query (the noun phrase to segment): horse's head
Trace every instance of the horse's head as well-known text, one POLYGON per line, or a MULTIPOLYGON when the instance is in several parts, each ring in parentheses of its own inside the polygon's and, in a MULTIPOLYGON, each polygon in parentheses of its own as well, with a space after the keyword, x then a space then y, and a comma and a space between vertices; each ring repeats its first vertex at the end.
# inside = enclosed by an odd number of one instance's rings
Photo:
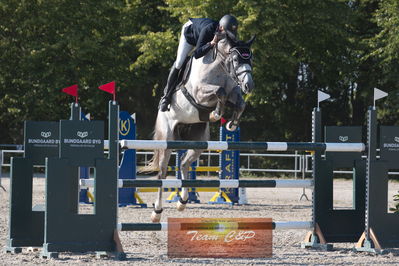
POLYGON ((225 59, 225 64, 230 74, 234 80, 238 83, 242 90, 246 94, 251 93, 254 88, 254 84, 252 76, 252 57, 251 46, 256 36, 253 36, 250 40, 246 42, 233 40, 227 37, 220 41, 220 44, 218 49, 223 55, 225 59))

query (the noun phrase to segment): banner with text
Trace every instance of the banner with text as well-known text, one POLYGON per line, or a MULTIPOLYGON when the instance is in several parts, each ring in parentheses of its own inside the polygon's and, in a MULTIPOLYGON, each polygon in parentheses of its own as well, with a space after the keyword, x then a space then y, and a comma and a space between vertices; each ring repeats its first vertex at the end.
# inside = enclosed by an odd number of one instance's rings
POLYGON ((217 258, 263 258, 272 256, 272 231, 273 227, 271 218, 168 218, 168 256, 176 258, 198 257, 217 258))

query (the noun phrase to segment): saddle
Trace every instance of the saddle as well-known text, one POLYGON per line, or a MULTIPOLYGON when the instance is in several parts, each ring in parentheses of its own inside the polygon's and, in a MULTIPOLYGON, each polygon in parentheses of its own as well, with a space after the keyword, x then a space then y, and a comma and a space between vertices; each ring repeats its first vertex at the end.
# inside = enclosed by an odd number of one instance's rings
POLYGON ((187 90, 185 86, 187 82, 190 75, 193 58, 194 56, 192 55, 188 57, 187 57, 178 75, 177 84, 175 91, 180 90, 181 90, 183 94, 186 98, 192 105, 196 107, 199 113, 199 117, 201 121, 208 122, 209 120, 209 114, 216 108, 214 107, 210 107, 199 104, 196 101, 192 96, 187 90))

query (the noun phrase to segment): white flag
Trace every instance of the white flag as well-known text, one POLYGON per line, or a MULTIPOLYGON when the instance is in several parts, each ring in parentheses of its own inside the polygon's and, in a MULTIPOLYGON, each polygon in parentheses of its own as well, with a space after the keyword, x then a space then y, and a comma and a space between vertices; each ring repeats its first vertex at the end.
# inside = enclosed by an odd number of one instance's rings
POLYGON ((376 101, 377 100, 385 97, 388 96, 388 93, 385 92, 376 88, 374 88, 374 101, 376 101))
POLYGON ((330 95, 323 92, 319 90, 318 91, 318 103, 319 103, 325 100, 330 98, 330 95))
POLYGON ((90 120, 90 113, 89 113, 85 115, 85 118, 88 120, 90 120))
POLYGON ((131 117, 134 121, 135 123, 136 121, 136 113, 133 113, 131 116, 131 117))

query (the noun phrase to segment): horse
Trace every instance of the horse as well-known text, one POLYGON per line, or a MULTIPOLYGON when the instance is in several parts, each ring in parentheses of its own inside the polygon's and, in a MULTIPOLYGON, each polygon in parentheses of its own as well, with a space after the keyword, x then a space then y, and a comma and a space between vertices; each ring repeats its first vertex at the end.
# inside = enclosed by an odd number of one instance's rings
MULTIPOLYGON (((190 73, 186 74, 188 78, 178 85, 172 99, 169 111, 165 112, 158 111, 153 138, 155 140, 185 140, 206 141, 210 140, 209 123, 220 120, 225 110, 226 103, 232 105, 234 112, 226 127, 229 131, 235 130, 238 125, 239 120, 245 108, 245 102, 242 97, 242 93, 246 94, 251 93, 254 88, 254 84, 252 76, 252 53, 250 48, 254 40, 254 36, 247 42, 233 40, 225 37, 210 51, 203 57, 198 59, 192 58, 190 73)), ((158 170, 157 179, 166 179, 168 164, 172 151, 168 149, 159 149, 154 151, 154 155, 146 169, 158 170)), ((198 159, 203 150, 198 149, 187 151, 182 159, 180 168, 182 179, 187 179, 190 164, 198 159)), ((152 222, 160 222, 162 210, 162 189, 160 187, 151 217, 152 222)), ((188 188, 183 188, 177 206, 178 211, 183 211, 186 207, 188 196, 188 188)))

